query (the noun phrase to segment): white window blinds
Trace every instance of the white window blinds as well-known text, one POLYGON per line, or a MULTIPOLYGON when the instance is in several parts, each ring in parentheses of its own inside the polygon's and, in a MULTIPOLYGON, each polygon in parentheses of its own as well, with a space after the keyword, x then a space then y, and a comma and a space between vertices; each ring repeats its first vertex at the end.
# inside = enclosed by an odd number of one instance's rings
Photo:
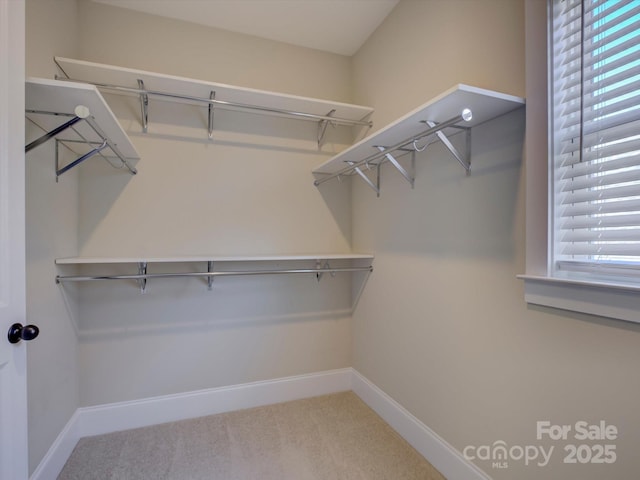
POLYGON ((552 171, 553 275, 580 275, 633 276, 640 282, 640 0, 551 0, 552 7, 551 78, 552 89, 551 126, 553 167, 552 171))

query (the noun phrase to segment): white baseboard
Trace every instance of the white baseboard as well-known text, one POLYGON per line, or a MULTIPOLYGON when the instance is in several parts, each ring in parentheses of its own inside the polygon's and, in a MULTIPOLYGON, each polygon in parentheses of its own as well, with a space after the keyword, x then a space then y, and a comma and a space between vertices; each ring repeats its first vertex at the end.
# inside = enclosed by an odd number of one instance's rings
POLYGON ((79 408, 71 418, 30 478, 30 480, 50 480, 57 477, 80 438, 175 421, 339 392, 352 390, 447 478, 458 480, 491 480, 488 476, 444 440, 417 419, 385 393, 352 368, 329 371, 237 385, 96 406, 79 408))
POLYGON ((80 438, 84 437, 198 417, 231 411, 351 390, 352 368, 342 369, 210 389, 96 406, 79 408, 69 421, 30 478, 30 480, 51 480, 57 477, 80 438))
POLYGON ((414 416, 384 392, 358 372, 353 369, 352 389, 363 401, 379 415, 399 434, 448 479, 463 480, 492 480, 489 476, 473 463, 464 458, 462 454, 414 416))
POLYGON ((79 413, 77 409, 60 433, 46 454, 30 477, 30 480, 47 480, 56 479, 61 471, 76 445, 80 437, 77 432, 77 428, 79 413))
POLYGON ((260 381, 237 385, 116 403, 79 409, 78 430, 80 437, 95 435, 221 413, 333 393, 351 390, 352 368, 341 369, 264 381, 260 381))

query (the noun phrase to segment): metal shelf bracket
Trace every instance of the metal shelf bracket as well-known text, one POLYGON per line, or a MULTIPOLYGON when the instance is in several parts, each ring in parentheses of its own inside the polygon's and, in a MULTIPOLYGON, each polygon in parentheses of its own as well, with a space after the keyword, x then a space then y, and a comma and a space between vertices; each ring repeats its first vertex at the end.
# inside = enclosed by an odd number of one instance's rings
MULTIPOLYGON (((208 137, 211 141, 213 139, 214 119, 214 105, 212 101, 208 106, 208 137)), ((210 94, 210 100, 215 100, 215 91, 211 91, 210 94)))
POLYGON ((409 173, 398 161, 392 154, 388 152, 386 148, 382 146, 375 146, 380 152, 384 152, 385 157, 401 174, 407 181, 411 186, 412 190, 414 187, 414 183, 415 179, 414 176, 414 172, 409 173))
POLYGON ((323 264, 319 258, 316 262, 316 278, 319 283, 325 272, 322 270, 326 270, 330 274, 332 278, 335 277, 336 270, 330 268, 329 260, 325 260, 323 264))
MULTIPOLYGON (((379 164, 376 169, 377 170, 376 183, 375 183, 364 173, 360 167, 354 165, 354 170, 365 182, 365 183, 375 191, 378 197, 380 196, 380 185, 379 164)), ((356 162, 347 162, 348 164, 352 165, 356 162)), ((369 164, 365 164, 366 168, 370 168, 369 164)))
POLYGON ((140 287, 141 293, 146 293, 147 277, 147 262, 140 262, 138 265, 138 283, 140 287))
MULTIPOLYGON (((328 125, 335 127, 335 124, 333 123, 328 119, 323 119, 318 122, 318 132, 317 139, 318 149, 320 149, 323 145, 328 125)), ((335 113, 337 109, 331 109, 326 115, 326 117, 332 117, 335 113)))
MULTIPOLYGON (((208 290, 211 291, 213 287, 213 283, 214 279, 213 275, 209 275, 208 274, 207 279, 208 290)), ((214 266, 214 262, 212 261, 208 261, 207 264, 207 273, 211 273, 214 271, 213 266, 214 266)))
POLYGON ((55 158, 55 163, 56 181, 58 181, 58 177, 80 164, 91 157, 102 152, 105 148, 109 148, 119 159, 131 174, 136 174, 137 170, 129 164, 127 160, 117 147, 105 134, 92 117, 88 108, 82 105, 77 105, 74 110, 74 114, 69 114, 36 110, 26 110, 27 113, 36 114, 71 117, 69 120, 38 138, 25 146, 25 153, 30 151, 51 139, 56 139, 55 158), (82 143, 88 145, 95 145, 89 152, 85 153, 65 166, 60 167, 59 143, 82 143), (82 135, 78 131, 74 126, 81 121, 86 122, 100 139, 100 142, 92 142, 88 140, 82 135), (62 139, 54 138, 68 129, 72 129, 81 140, 62 139))
MULTIPOLYGON (((465 139, 465 151, 463 155, 458 151, 446 135, 442 130, 437 131, 436 134, 439 139, 463 167, 468 175, 470 174, 471 148, 471 129, 467 127, 457 127, 465 130, 466 134, 465 139)), ((432 128, 436 127, 437 123, 430 121, 424 121, 425 124, 432 128)))
POLYGON ((148 110, 149 102, 147 93, 146 93, 143 80, 139 79, 137 81, 140 92, 139 96, 140 98, 141 114, 141 118, 143 133, 148 133, 148 110))
POLYGON ((59 145, 61 141, 56 139, 55 159, 56 181, 58 181, 58 177, 91 157, 96 154, 100 153, 104 149, 108 147, 106 138, 99 146, 95 147, 90 151, 84 154, 75 160, 68 164, 63 167, 59 167, 59 145))

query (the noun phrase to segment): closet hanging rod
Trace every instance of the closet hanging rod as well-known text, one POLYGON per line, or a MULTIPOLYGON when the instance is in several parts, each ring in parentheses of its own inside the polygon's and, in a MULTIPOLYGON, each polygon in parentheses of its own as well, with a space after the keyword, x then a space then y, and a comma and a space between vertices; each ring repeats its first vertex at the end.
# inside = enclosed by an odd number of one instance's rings
POLYGON ((221 109, 245 111, 254 111, 254 113, 263 113, 295 118, 312 121, 327 121, 334 124, 350 126, 364 126, 371 127, 374 122, 365 120, 354 120, 331 116, 294 111, 225 101, 211 98, 206 98, 145 89, 121 86, 94 82, 90 82, 63 77, 56 75, 56 79, 73 82, 89 84, 103 89, 108 90, 139 95, 146 95, 162 97, 174 100, 182 100, 211 105, 221 109))
POLYGON ((277 274, 321 274, 328 273, 330 274, 348 272, 373 272, 373 266, 365 267, 327 268, 296 269, 276 270, 226 271, 206 272, 171 273, 135 274, 95 276, 56 276, 56 283, 65 282, 75 282, 105 280, 143 280, 155 278, 196 277, 204 277, 206 278, 228 276, 264 275, 277 274))
POLYGON ((389 147, 385 147, 363 159, 356 162, 351 162, 349 165, 335 173, 329 174, 325 177, 314 181, 314 185, 317 186, 334 178, 342 176, 352 172, 362 166, 384 157, 390 153, 412 144, 417 141, 423 138, 437 133, 446 128, 456 126, 461 122, 469 122, 472 118, 472 113, 470 109, 464 108, 460 114, 434 126, 416 135, 410 137, 389 147))

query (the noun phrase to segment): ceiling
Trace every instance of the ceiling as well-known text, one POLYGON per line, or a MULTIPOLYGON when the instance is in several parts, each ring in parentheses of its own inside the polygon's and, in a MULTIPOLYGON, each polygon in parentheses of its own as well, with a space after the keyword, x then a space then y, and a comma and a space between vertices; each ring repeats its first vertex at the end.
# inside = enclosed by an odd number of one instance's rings
POLYGON ((97 2, 242 33, 301 46, 349 56, 353 55, 387 16, 399 0, 92 0, 97 2))

